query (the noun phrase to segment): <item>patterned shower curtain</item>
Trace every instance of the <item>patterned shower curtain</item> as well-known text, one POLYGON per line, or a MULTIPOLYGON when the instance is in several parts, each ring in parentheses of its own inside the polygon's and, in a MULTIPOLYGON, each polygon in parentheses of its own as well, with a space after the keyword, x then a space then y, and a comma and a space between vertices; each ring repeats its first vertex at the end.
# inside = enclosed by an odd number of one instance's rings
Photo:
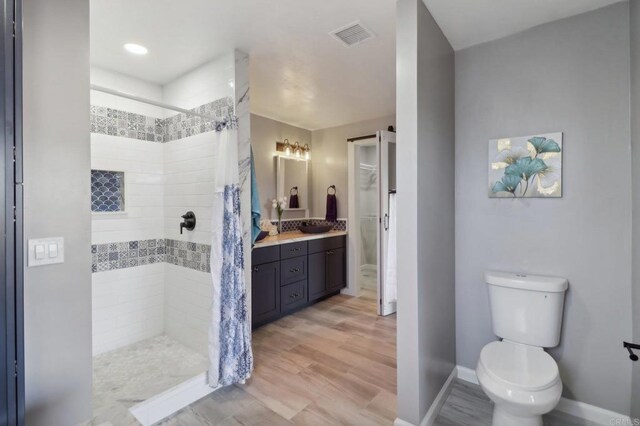
POLYGON ((253 367, 253 358, 251 348, 251 328, 247 307, 243 252, 243 231, 240 208, 240 192, 238 158, 237 119, 231 118, 222 122, 216 123, 215 142, 217 147, 216 166, 214 171, 215 191, 212 215, 212 225, 211 272, 213 287, 212 316, 209 331, 209 359, 208 384, 212 387, 224 386, 236 383, 242 383, 250 377, 253 367))

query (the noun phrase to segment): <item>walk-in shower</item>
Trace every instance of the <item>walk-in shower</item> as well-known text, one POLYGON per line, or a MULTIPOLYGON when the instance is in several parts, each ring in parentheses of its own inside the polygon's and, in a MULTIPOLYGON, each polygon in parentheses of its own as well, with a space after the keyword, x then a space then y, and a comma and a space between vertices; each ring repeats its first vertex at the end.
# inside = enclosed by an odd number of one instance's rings
MULTIPOLYGON (((211 276, 212 218, 217 175, 216 160, 220 156, 214 135, 221 122, 232 116, 238 137, 231 142, 240 173, 241 205, 245 203, 249 155, 248 124, 248 57, 237 51, 216 58, 168 83, 161 85, 97 67, 91 69, 91 105, 92 255, 94 385, 94 421, 125 425, 134 416, 144 424, 150 424, 184 406, 185 398, 197 398, 210 391, 205 376, 209 364, 211 313, 214 296, 211 276)), ((244 223, 248 224, 249 207, 243 210, 244 223)), ((245 253, 251 243, 245 238, 245 253)))

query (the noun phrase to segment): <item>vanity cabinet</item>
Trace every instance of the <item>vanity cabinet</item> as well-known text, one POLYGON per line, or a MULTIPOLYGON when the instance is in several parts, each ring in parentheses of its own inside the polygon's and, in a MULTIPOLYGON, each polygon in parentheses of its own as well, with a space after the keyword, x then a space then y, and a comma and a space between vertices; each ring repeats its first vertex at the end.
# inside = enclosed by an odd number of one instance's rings
POLYGON ((253 265, 252 270, 252 323, 265 323, 277 318, 280 314, 281 301, 280 280, 280 261, 257 265, 253 265))
POLYGON ((340 289, 346 287, 346 236, 336 236, 304 241, 300 241, 272 246, 254 248, 252 254, 252 326, 256 328, 318 301, 326 297, 339 293, 340 289))

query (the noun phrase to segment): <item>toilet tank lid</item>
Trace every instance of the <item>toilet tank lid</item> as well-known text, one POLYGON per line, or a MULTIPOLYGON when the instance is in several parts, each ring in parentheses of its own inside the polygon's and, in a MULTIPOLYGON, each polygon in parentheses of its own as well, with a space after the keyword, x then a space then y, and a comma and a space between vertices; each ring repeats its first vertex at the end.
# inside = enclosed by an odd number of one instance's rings
POLYGON ((484 276, 485 282, 490 285, 535 291, 552 292, 564 292, 568 287, 568 282, 566 278, 547 276, 515 273, 492 271, 485 271, 484 276))

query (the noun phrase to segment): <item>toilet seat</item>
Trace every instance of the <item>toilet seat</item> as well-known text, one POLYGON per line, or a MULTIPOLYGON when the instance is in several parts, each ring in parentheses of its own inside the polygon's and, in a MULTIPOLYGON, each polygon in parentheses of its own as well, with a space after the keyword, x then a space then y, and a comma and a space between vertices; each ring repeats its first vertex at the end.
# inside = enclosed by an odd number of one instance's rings
POLYGON ((550 388, 560 382, 559 370, 554 359, 541 348, 505 341, 497 341, 487 344, 481 351, 479 365, 489 377, 507 387, 529 392, 539 391, 550 388))

